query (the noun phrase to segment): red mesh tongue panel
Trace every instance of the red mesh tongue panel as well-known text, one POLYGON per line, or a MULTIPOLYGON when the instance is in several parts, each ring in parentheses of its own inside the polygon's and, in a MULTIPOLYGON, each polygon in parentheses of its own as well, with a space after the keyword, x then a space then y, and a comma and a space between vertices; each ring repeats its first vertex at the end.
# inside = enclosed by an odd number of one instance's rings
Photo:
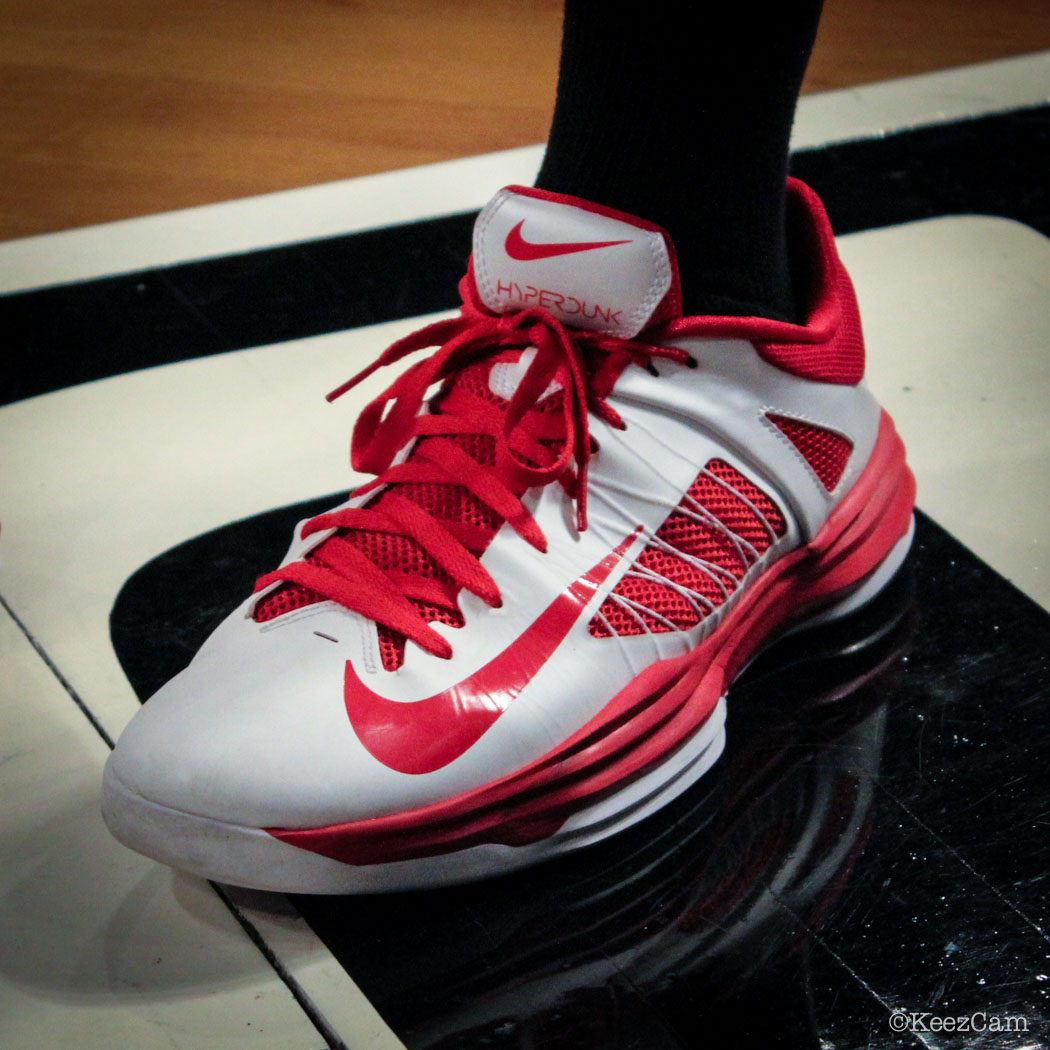
MULTIPOLYGON (((497 513, 479 501, 466 487, 435 482, 394 484, 366 505, 380 510, 389 490, 413 502, 439 521, 468 523, 480 530, 485 544, 472 552, 480 554, 498 531, 503 521, 497 513)), ((449 577, 412 538, 361 529, 344 529, 337 534, 356 545, 379 568, 385 571, 407 572, 429 579, 451 582, 449 577)), ((253 618, 258 622, 265 622, 322 600, 322 595, 296 584, 285 584, 257 605, 253 618)), ((508 403, 491 391, 488 380, 491 365, 499 361, 514 362, 520 355, 520 351, 511 351, 464 369, 455 380, 455 386, 505 408, 508 403)), ((489 434, 467 434, 446 436, 482 466, 492 467, 495 462, 495 441, 489 434)), ((384 669, 395 670, 403 663, 405 643, 404 635, 379 624, 379 641, 384 669)), ((440 622, 459 627, 463 625, 462 614, 424 601, 411 599, 426 620, 440 622)), ((308 562, 327 562, 323 543, 306 558, 308 562)), ((424 452, 429 443, 439 439, 424 437, 416 445, 409 460, 424 452)), ((561 398, 556 393, 545 400, 542 410, 557 408, 561 398)))

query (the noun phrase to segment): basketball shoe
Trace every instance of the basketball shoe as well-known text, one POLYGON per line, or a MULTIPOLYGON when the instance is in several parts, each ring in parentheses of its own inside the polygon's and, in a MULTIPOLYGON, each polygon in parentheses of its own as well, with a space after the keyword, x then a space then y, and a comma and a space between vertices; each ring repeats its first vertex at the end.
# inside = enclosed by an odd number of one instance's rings
POLYGON ((431 347, 362 412, 352 435, 354 468, 376 476, 342 505, 297 527, 288 556, 216 630, 190 664, 137 712, 106 765, 103 813, 116 838, 142 853, 209 878, 266 889, 319 893, 383 891, 444 884, 498 874, 598 841, 646 817, 697 781, 724 746, 725 692, 752 655, 793 628, 856 609, 880 590, 900 565, 910 544, 914 486, 894 425, 863 384, 864 352, 856 301, 822 206, 810 189, 792 180, 788 212, 804 325, 757 318, 683 316, 673 242, 654 224, 577 199, 514 186, 499 192, 478 217, 460 312, 396 343, 333 397, 376 370, 431 347))

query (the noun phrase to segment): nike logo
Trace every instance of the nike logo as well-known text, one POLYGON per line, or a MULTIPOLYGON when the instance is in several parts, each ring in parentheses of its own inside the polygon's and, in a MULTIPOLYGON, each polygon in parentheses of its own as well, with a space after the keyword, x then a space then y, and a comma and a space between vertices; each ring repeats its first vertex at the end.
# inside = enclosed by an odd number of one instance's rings
POLYGON ((535 261, 570 254, 589 251, 622 244, 632 243, 630 239, 613 241, 586 242, 535 243, 525 240, 521 232, 524 224, 523 219, 510 231, 505 241, 504 249, 509 257, 518 261, 535 261))
POLYGON ((613 551, 559 595, 515 641, 475 673, 452 687, 419 701, 396 701, 379 696, 361 681, 348 660, 345 669, 344 698, 348 717, 363 746, 378 760, 395 771, 413 775, 436 771, 454 761, 481 738, 549 659, 629 549, 640 531, 641 525, 613 551))

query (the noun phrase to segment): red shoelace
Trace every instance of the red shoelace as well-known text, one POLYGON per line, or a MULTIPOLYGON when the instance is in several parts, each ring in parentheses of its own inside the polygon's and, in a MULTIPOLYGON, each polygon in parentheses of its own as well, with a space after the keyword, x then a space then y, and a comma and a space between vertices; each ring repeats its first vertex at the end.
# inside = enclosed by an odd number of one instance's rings
POLYGON ((479 559, 493 533, 467 521, 439 520, 418 503, 399 494, 397 486, 415 483, 461 486, 535 548, 546 550, 546 538, 520 499, 529 488, 559 482, 576 502, 577 527, 585 531, 588 463, 596 447, 590 435, 589 413, 621 430, 625 424, 606 399, 621 370, 631 362, 651 369, 654 357, 689 363, 686 351, 566 327, 544 310, 534 309, 495 317, 466 304, 458 317, 434 323, 392 344, 378 359, 327 396, 333 401, 379 369, 427 347, 439 347, 435 353, 411 366, 364 410, 354 428, 351 449, 353 469, 378 476, 353 494, 357 497, 381 489, 383 498, 317 516, 303 526, 302 537, 334 530, 315 551, 258 579, 256 592, 277 583, 299 586, 387 626, 436 656, 451 657, 451 645, 429 626, 426 609, 458 610, 457 592, 464 588, 492 607, 500 605, 500 589, 479 559), (536 349, 509 402, 489 400, 455 383, 454 377, 466 368, 509 350, 536 349), (406 536, 441 570, 436 574, 379 568, 358 545, 341 536, 341 529, 406 536), (495 442, 495 463, 489 467, 470 455, 456 436, 483 435, 495 442), (553 383, 560 387, 560 410, 536 411, 553 383), (420 414, 428 389, 446 379, 432 411, 420 414), (393 463, 401 449, 422 437, 402 463, 393 463))

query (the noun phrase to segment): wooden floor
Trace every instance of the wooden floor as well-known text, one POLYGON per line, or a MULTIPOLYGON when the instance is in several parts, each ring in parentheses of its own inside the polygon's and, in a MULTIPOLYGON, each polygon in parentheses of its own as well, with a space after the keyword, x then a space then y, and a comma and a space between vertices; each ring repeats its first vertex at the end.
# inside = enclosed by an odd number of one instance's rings
MULTIPOLYGON (((539 142, 546 136, 555 88, 561 12, 559 0, 356 0, 165 0, 0 0, 0 240, 539 142)), ((823 90, 1050 48, 1050 5, 1044 0, 829 0, 805 90, 823 90)))

